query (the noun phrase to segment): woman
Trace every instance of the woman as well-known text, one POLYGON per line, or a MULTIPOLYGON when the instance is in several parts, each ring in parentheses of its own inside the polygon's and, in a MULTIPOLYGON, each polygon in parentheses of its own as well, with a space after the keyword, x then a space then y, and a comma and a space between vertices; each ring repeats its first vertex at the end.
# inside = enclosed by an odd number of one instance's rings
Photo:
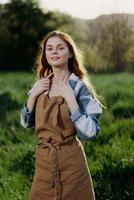
POLYGON ((29 200, 95 200, 95 196, 92 181, 83 146, 78 137, 83 140, 90 140, 95 137, 99 133, 100 129, 98 120, 102 112, 102 105, 98 99, 94 89, 91 84, 86 80, 86 71, 82 64, 78 50, 70 36, 65 33, 58 31, 53 31, 44 38, 41 44, 41 50, 39 53, 37 60, 37 74, 39 78, 29 92, 29 96, 21 111, 21 123, 25 128, 34 127, 36 135, 39 140, 37 146, 36 151, 35 172, 29 196, 29 200))

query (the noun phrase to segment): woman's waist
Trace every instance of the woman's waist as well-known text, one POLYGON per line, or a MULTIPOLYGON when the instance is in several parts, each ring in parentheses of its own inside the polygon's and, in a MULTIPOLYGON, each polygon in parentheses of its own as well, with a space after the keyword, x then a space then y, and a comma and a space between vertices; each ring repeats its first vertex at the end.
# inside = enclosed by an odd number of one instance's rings
POLYGON ((38 137, 38 147, 40 147, 44 148, 53 146, 55 147, 59 147, 57 148, 70 145, 74 144, 78 144, 80 142, 76 135, 71 135, 73 136, 68 136, 70 137, 63 139, 65 140, 60 140, 53 137, 38 137))
POLYGON ((77 134, 75 129, 66 129, 62 130, 61 128, 57 127, 44 127, 42 126, 35 130, 35 132, 39 139, 40 138, 48 138, 52 137, 54 139, 60 141, 58 140, 62 141, 67 139, 72 136, 76 136, 76 134, 77 134))

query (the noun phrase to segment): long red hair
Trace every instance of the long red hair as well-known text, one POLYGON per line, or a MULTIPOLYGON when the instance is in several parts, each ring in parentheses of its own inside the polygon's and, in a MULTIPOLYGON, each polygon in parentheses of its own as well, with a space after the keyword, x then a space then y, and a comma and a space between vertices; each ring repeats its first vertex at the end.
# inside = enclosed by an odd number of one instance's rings
MULTIPOLYGON (((36 60, 36 73, 38 78, 41 78, 48 75, 48 74, 52 72, 52 68, 47 61, 46 56, 46 44, 49 38, 57 36, 64 41, 67 45, 72 56, 68 61, 68 66, 69 70, 72 74, 73 71, 79 78, 84 80, 85 83, 89 89, 92 94, 94 98, 99 99, 99 97, 96 92, 90 80, 89 81, 88 73, 83 63, 83 58, 82 53, 78 49, 75 43, 71 37, 66 33, 58 30, 54 30, 46 35, 40 43, 39 50, 36 60)), ((103 104, 100 104, 104 107, 106 107, 102 105, 103 104)))
POLYGON ((63 32, 59 31, 52 31, 45 37, 43 39, 40 44, 40 48, 39 52, 37 56, 36 63, 37 69, 36 67, 38 77, 44 77, 44 75, 48 75, 46 74, 51 72, 52 72, 52 68, 47 61, 46 56, 46 44, 49 38, 57 36, 63 40, 67 45, 69 49, 70 53, 71 51, 72 56, 73 57, 69 58, 68 65, 70 73, 71 72, 73 72, 81 78, 85 77, 84 76, 84 70, 82 61, 82 57, 80 53, 79 53, 77 48, 74 42, 71 37, 67 34, 63 32), (47 73, 46 72, 47 70, 47 73))

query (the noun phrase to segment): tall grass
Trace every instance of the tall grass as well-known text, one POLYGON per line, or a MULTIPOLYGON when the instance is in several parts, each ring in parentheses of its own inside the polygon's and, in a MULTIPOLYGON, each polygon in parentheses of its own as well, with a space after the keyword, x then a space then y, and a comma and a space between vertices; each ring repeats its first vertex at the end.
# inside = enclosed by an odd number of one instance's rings
MULTIPOLYGON (((104 97, 103 102, 107 107, 107 110, 104 110, 100 123, 101 129, 100 133, 96 139, 90 142, 82 141, 86 153, 89 166, 92 176, 97 200, 134 200, 134 129, 134 79, 132 74, 122 73, 124 74, 115 74, 91 75, 91 80, 96 87, 97 92, 104 97)), ((16 72, 0 73, 0 200, 26 200, 28 195, 34 171, 34 163, 35 159, 34 155, 35 151, 36 139, 34 129, 24 129, 20 124, 20 112, 22 105, 26 102, 28 89, 35 79, 31 73, 16 72)))

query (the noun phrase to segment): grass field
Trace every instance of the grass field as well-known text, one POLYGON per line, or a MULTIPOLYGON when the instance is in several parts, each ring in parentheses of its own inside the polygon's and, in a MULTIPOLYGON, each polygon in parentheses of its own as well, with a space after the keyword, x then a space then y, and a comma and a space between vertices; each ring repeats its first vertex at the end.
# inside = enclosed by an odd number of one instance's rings
MULTIPOLYGON (((82 141, 86 153, 89 166, 92 176, 97 200, 134 200, 134 75, 132 74, 122 73, 124 74, 113 74, 91 75, 91 79, 96 88, 97 92, 104 97, 103 102, 108 108, 104 111, 100 122, 101 128, 100 134, 98 136, 95 140, 88 142, 82 141)), ((36 142, 34 131, 34 129, 24 129, 20 123, 20 112, 22 105, 26 102, 28 89, 35 79, 31 73, 18 72, 14 73, 4 73, 0 73, 0 200, 27 200, 27 197, 34 171, 34 153, 36 142)))

